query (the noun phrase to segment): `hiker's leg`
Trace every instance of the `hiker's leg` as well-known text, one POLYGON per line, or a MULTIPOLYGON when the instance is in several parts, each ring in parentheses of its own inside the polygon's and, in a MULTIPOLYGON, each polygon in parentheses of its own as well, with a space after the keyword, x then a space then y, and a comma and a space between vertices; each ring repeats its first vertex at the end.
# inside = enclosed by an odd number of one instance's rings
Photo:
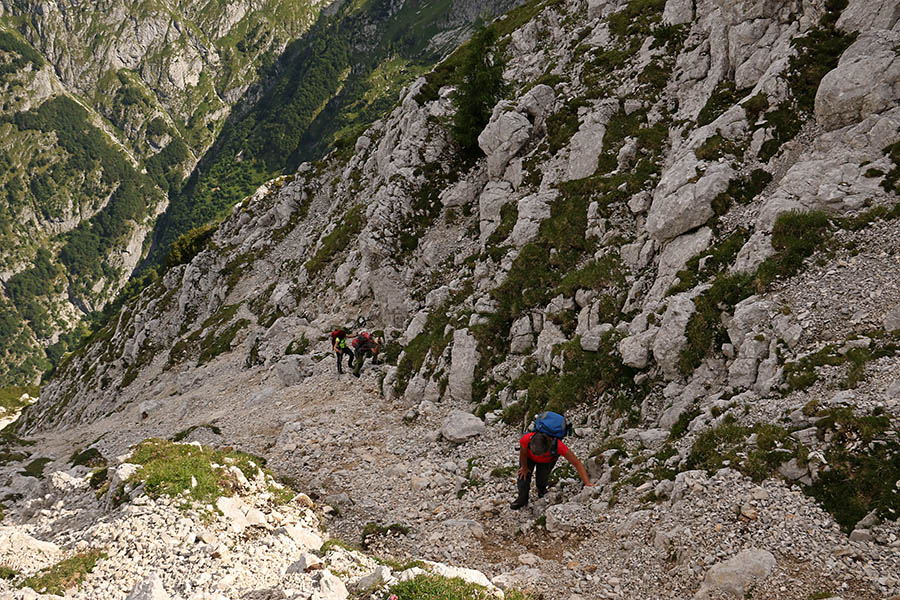
POLYGON ((354 360, 353 352, 350 349, 346 348, 342 348, 343 353, 348 355, 348 368, 353 368, 353 364, 354 360))
POLYGON ((354 374, 358 376, 360 374, 364 359, 365 351, 359 348, 356 351, 354 363, 354 374))
MULTIPOLYGON (((342 370, 342 360, 343 356, 341 352, 340 351, 336 351, 335 353, 336 357, 337 371, 340 375, 343 371, 342 370)), ((351 366, 352 368, 352 365, 348 365, 351 366)))
POLYGON ((520 505, 524 505, 528 503, 529 495, 533 472, 536 464, 529 459, 527 461, 527 474, 525 478, 517 478, 517 488, 518 494, 516 503, 520 505))
POLYGON ((557 457, 547 463, 541 463, 536 466, 536 487, 538 491, 539 497, 545 495, 549 482, 550 474, 559 458, 557 457))

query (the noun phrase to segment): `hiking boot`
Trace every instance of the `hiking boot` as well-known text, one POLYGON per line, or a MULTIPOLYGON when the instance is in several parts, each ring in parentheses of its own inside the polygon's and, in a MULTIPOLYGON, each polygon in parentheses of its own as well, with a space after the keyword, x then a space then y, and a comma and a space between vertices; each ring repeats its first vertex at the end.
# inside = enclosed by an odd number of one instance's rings
POLYGON ((521 500, 517 499, 517 500, 511 503, 510 505, 510 509, 513 510, 518 510, 528 504, 528 500, 521 500))
POLYGON ((542 498, 547 492, 546 488, 542 490, 540 489, 539 488, 537 494, 538 498, 542 498))
POLYGON ((361 375, 357 372, 353 372, 354 377, 359 378, 360 376, 361 375))

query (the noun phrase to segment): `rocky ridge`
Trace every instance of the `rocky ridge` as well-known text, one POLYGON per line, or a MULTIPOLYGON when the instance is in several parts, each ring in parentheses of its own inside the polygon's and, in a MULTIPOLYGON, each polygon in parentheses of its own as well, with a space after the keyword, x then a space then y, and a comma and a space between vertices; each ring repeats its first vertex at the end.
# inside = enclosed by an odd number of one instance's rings
POLYGON ((63 367, 18 428, 62 449, 111 431, 104 454, 119 452, 150 428, 168 436, 193 419, 221 425, 227 440, 267 455, 343 506, 336 526, 356 536, 371 513, 415 521, 416 537, 394 542, 426 556, 440 539, 459 539, 452 559, 510 578, 511 567, 540 589, 563 564, 580 578, 586 597, 715 595, 716 580, 752 597, 804 597, 825 592, 861 598, 896 596, 897 400, 896 297, 894 149, 900 135, 892 72, 895 4, 766 3, 602 2, 534 2, 494 23, 510 56, 505 75, 516 91, 499 103, 478 142, 487 157, 468 170, 458 171, 443 122, 453 114, 452 90, 426 77, 407 89, 399 106, 360 137, 350 158, 335 155, 267 185, 240 204, 187 263, 173 267, 63 367), (539 524, 501 510, 513 482, 501 478, 514 457, 515 425, 546 406, 567 410, 580 426, 576 449, 600 484, 597 498, 561 486, 539 524), (391 363, 360 386, 332 383, 324 331, 355 318, 358 326, 385 329, 391 363), (456 410, 480 415, 489 427, 470 442, 447 419, 456 410), (408 493, 399 466, 390 478, 379 467, 397 461, 377 448, 435 457, 407 465, 408 493), (496 553, 493 534, 478 542, 478 525, 522 545, 522 557, 496 553), (573 542, 571 555, 537 556, 544 535, 573 542), (735 554, 754 565, 753 574, 732 577, 735 554), (307 406, 314 434, 290 417, 307 406), (434 516, 448 512, 468 515, 448 526, 434 516), (330 453, 351 453, 336 471, 330 453), (615 527, 640 533, 623 542, 615 527), (890 477, 856 478, 882 468, 890 477), (667 576, 647 576, 649 563, 667 576), (422 502, 423 491, 441 502, 422 502))

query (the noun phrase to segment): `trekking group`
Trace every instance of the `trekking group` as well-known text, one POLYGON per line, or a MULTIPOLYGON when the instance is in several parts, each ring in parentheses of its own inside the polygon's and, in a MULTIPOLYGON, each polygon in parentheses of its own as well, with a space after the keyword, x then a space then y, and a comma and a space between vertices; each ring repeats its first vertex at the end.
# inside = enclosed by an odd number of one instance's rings
MULTIPOLYGON (((564 416, 549 410, 537 416, 534 423, 533 430, 523 435, 519 441, 519 465, 517 475, 517 498, 510 505, 511 510, 518 510, 528 504, 532 479, 536 481, 538 499, 546 494, 549 483, 550 474, 560 457, 565 458, 573 467, 581 479, 585 487, 593 487, 584 465, 562 440, 566 436, 572 433, 572 428, 564 416)), ((342 328, 336 328, 330 335, 331 345, 335 354, 338 374, 343 374, 343 356, 348 355, 348 365, 355 377, 359 378, 365 357, 371 355, 373 364, 378 364, 377 356, 383 343, 381 338, 372 335, 365 331, 352 335, 342 328)))

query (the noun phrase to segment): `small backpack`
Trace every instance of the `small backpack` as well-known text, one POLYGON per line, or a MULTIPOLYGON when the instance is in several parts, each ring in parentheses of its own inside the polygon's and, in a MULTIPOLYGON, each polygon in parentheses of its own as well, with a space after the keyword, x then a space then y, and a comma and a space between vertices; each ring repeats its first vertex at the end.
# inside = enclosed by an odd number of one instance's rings
POLYGON ((571 434, 572 427, 564 416, 555 412, 547 411, 538 415, 535 420, 534 427, 534 431, 546 434, 554 438, 559 439, 571 434))
POLYGON ((352 344, 353 348, 357 348, 361 345, 365 346, 371 342, 371 336, 368 332, 362 331, 364 332, 359 333, 357 337, 353 339, 352 344))
POLYGON ((536 433, 543 433, 553 438, 554 442, 551 448, 551 455, 558 455, 558 442, 564 437, 572 433, 572 427, 564 416, 555 412, 547 411, 536 416, 533 430, 536 433))

